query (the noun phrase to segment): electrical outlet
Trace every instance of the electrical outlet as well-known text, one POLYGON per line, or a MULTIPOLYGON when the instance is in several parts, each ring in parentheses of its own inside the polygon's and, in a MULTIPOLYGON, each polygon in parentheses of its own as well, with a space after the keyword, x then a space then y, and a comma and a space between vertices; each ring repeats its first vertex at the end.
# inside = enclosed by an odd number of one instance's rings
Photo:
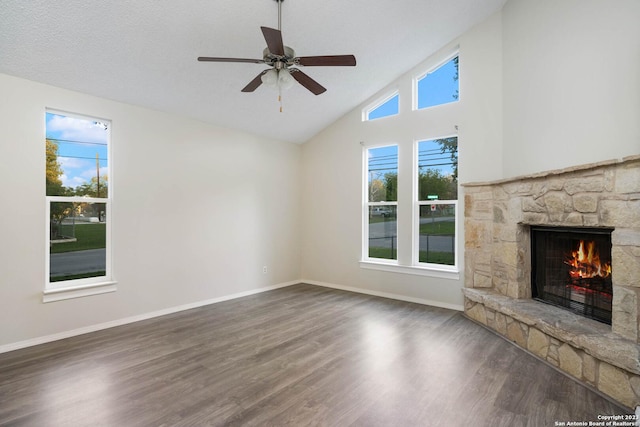
POLYGON ((268 270, 267 266, 263 266, 263 274, 265 274, 269 271, 268 270))

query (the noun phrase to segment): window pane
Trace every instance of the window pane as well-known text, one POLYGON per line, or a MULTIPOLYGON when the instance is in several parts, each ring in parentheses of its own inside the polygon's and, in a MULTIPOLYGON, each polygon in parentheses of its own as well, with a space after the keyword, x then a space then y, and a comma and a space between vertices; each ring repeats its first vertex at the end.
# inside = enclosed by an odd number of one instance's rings
POLYGON ((397 259, 397 207, 395 206, 369 206, 369 258, 397 259))
POLYGON ((419 228, 419 262, 450 265, 455 265, 455 204, 432 204, 432 205, 420 205, 419 228))
POLYGON ((429 73, 417 82, 418 87, 417 94, 417 108, 420 109, 439 105, 457 101, 459 96, 458 71, 458 57, 455 57, 437 69, 429 73))
POLYGON ((88 203, 50 202, 50 282, 83 278, 105 276, 106 270, 106 203, 88 203))
POLYGON ((398 146, 387 146, 368 150, 368 202, 393 201, 397 201, 398 156, 398 146))
POLYGON ((65 116, 47 112, 46 117, 46 182, 47 196, 74 196, 107 197, 107 173, 108 161, 107 157, 108 123, 65 116))
POLYGON ((418 145, 418 200, 457 200, 458 196, 457 191, 458 184, 457 179, 458 164, 457 137, 449 137, 440 139, 421 141, 418 145))
POLYGON ((373 109, 367 113, 367 119, 372 120, 380 118, 398 114, 399 110, 399 94, 397 94, 379 106, 373 109))

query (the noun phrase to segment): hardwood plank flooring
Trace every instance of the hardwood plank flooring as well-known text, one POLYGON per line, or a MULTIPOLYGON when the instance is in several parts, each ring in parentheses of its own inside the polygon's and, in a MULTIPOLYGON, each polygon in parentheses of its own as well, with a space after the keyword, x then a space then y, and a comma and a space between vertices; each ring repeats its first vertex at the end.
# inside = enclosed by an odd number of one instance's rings
POLYGON ((0 425, 15 426, 317 426, 556 426, 555 421, 597 421, 597 415, 623 414, 630 412, 574 381, 454 311, 302 284, 16 351, 0 354, 0 425))

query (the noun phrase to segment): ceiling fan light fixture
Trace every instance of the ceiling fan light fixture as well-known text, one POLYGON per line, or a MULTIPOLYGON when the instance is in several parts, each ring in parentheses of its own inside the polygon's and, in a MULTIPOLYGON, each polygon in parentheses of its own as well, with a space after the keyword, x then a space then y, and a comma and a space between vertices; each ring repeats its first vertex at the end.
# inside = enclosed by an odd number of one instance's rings
POLYGON ((270 69, 261 76, 262 83, 269 87, 275 88, 278 84, 278 71, 275 69, 270 69))
POLYGON ((294 84, 295 80, 294 79, 286 68, 279 70, 278 75, 278 86, 282 89, 286 89, 284 90, 291 88, 294 84))
POLYGON ((267 71, 261 76, 261 80, 264 85, 271 88, 276 89, 283 89, 285 90, 290 88, 295 84, 295 79, 291 75, 289 71, 285 68, 279 69, 280 70, 274 68, 267 71))

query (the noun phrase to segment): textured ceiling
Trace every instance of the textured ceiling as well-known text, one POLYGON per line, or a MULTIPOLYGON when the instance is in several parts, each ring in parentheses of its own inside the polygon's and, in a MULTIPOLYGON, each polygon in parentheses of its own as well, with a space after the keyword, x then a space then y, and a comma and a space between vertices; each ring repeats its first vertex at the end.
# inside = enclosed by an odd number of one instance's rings
POLYGON ((506 0, 326 0, 322 2, 307 0, 285 0, 282 5, 282 28, 284 43, 295 49, 298 56, 353 54, 357 57, 357 67, 299 67, 328 89, 317 97, 298 84, 283 94, 284 113, 279 112, 276 92, 263 85, 251 94, 239 91, 266 66, 247 63, 204 63, 195 61, 198 56, 261 58, 265 44, 259 26, 278 27, 277 3, 273 0, 133 0, 109 2, 92 0, 0 0, 0 72, 93 95, 181 115, 279 140, 302 143, 307 140, 441 47, 500 8, 506 0))

